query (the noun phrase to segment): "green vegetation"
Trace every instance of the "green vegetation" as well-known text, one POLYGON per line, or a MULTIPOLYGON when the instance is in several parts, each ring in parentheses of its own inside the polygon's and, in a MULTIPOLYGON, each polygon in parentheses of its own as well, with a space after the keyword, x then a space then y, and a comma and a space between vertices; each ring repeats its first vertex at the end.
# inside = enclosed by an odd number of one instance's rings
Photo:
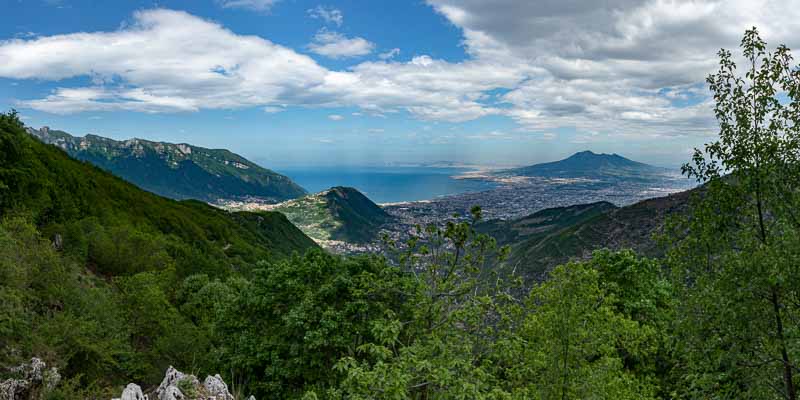
MULTIPOLYGON (((574 239, 573 234, 567 235, 564 231, 575 231, 577 227, 588 225, 600 218, 619 209, 612 204, 604 201, 596 203, 546 209, 518 219, 509 221, 493 220, 480 223, 476 228, 481 232, 492 236, 502 245, 509 245, 511 249, 509 263, 517 267, 520 274, 531 277, 543 277, 549 270, 573 257, 579 257, 583 255, 581 250, 572 245, 567 246, 561 242, 574 239), (549 243, 545 246, 540 244, 549 243)), ((610 247, 602 245, 596 248, 610 247)))
POLYGON ((0 232, 0 370, 35 355, 60 368, 68 382, 51 394, 58 398, 106 398, 130 380, 154 386, 169 363, 199 373, 217 372, 243 392, 270 399, 577 399, 738 398, 795 400, 800 352, 800 223, 795 214, 800 205, 800 69, 791 66, 788 50, 782 47, 770 55, 754 30, 747 32, 742 46, 750 68, 744 79, 737 77, 729 52, 721 52, 721 71, 709 78, 721 127, 720 139, 697 153, 684 172, 704 183, 703 190, 659 203, 642 203, 625 211, 601 204, 550 210, 518 223, 482 223, 480 210, 474 208, 471 221, 419 227, 407 244, 388 243, 390 256, 338 257, 316 248, 287 258, 242 247, 234 256, 212 252, 211 235, 235 235, 245 243, 262 243, 270 214, 229 214, 194 203, 172 202, 137 190, 105 173, 69 159, 57 149, 30 141, 14 114, 0 116, 0 176, 3 217, 0 232), (625 213, 633 221, 643 221, 650 210, 677 210, 664 230, 665 258, 645 258, 632 251, 597 250, 588 260, 562 263, 528 289, 507 261, 513 250, 478 230, 500 232, 503 241, 578 237, 576 247, 594 240, 586 227, 627 226, 609 222, 625 213), (193 221, 191 236, 169 222, 185 214, 212 222, 193 221), (192 237, 199 253, 178 253, 174 248, 192 237), (226 262, 236 268, 205 268, 226 262), (135 197, 148 206, 125 202, 135 197), (190 263, 180 257, 195 254, 190 263), (63 169, 62 179, 51 178, 63 169))
POLYGON ((603 249, 632 249, 645 256, 652 257, 663 257, 665 249, 655 238, 663 236, 665 227, 670 219, 686 215, 693 195, 703 190, 695 189, 663 197, 645 200, 632 205, 618 208, 605 202, 547 209, 519 219, 510 221, 488 221, 477 226, 480 231, 497 238, 500 243, 512 247, 508 263, 514 265, 519 274, 535 279, 544 279, 549 270, 572 259, 583 259, 589 257, 593 251, 603 249))
POLYGON ((75 137, 64 132, 45 128, 38 130, 28 128, 28 132, 44 142, 58 146, 77 159, 91 163, 147 190, 173 199, 196 199, 215 203, 221 199, 232 199, 256 197, 273 202, 296 198, 305 194, 305 190, 285 176, 264 168, 228 150, 203 148, 186 144, 176 144, 135 139, 119 141, 94 135, 75 137))
POLYGON ((742 46, 747 68, 744 77, 738 76, 732 53, 720 51, 720 70, 707 79, 716 101, 715 112, 720 125, 719 139, 696 151, 691 163, 684 166, 685 173, 707 184, 706 196, 694 204, 692 218, 675 227, 677 232, 688 232, 688 237, 672 245, 669 259, 682 299, 678 315, 678 357, 685 370, 685 379, 692 379, 694 385, 682 387, 684 396, 703 397, 715 392, 730 397, 797 399, 797 362, 800 358, 800 341, 798 319, 800 315, 800 276, 798 268, 800 223, 796 213, 800 206, 800 134, 800 69, 795 65, 785 45, 770 53, 754 28, 745 34, 742 46))
POLYGON ((0 118, 0 158, 0 214, 25 214, 47 238, 59 237, 65 251, 85 261, 93 271, 106 275, 122 275, 148 270, 160 270, 173 264, 181 276, 199 272, 226 274, 233 270, 245 270, 260 260, 275 257, 286 257, 294 251, 300 251, 315 245, 278 213, 229 213, 196 201, 173 201, 146 192, 89 164, 76 161, 58 148, 40 143, 25 132, 12 113, 0 118))
POLYGON ((356 189, 347 187, 335 187, 325 191, 282 203, 271 209, 286 215, 290 221, 300 228, 308 236, 320 241, 335 240, 353 243, 363 243, 372 241, 377 237, 380 227, 393 219, 381 207, 374 203, 356 189))
POLYGON ((58 148, 40 143, 25 133, 15 113, 0 115, 0 293, 3 305, 0 317, 0 372, 29 357, 41 356, 68 376, 95 390, 127 380, 155 381, 167 365, 202 365, 209 341, 204 332, 182 314, 175 303, 176 289, 184 277, 202 272, 216 277, 250 273, 262 260, 278 260, 317 246, 279 213, 229 213, 196 201, 177 202, 148 193, 91 165, 74 160, 58 148))

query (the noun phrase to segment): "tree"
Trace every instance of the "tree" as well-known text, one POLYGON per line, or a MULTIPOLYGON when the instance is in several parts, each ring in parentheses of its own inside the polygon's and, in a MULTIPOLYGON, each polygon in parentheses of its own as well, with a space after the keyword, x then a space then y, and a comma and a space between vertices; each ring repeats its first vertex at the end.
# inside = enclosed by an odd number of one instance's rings
POLYGON ((715 113, 720 126, 719 139, 695 151, 692 162, 683 167, 684 173, 705 185, 702 194, 693 204, 690 218, 677 226, 674 245, 670 257, 681 298, 679 328, 682 355, 682 378, 692 385, 681 385, 694 396, 712 392, 738 397, 797 399, 795 372, 800 347, 796 319, 800 318, 798 252, 800 161, 800 70, 793 65, 789 49, 782 45, 770 53, 754 27, 746 32, 741 43, 747 70, 744 77, 739 76, 731 51, 720 50, 720 70, 707 79, 715 101, 715 113))
POLYGON ((360 346, 359 351, 373 356, 365 359, 346 357, 338 364, 337 369, 347 374, 341 390, 348 398, 359 399, 375 398, 384 399, 490 399, 507 397, 495 375, 493 355, 497 337, 514 329, 517 321, 507 317, 520 310, 510 293, 517 285, 502 279, 498 269, 508 253, 508 248, 497 249, 494 239, 473 229, 482 216, 478 207, 472 209, 471 220, 417 228, 416 234, 396 256, 403 270, 412 275, 414 283, 406 301, 410 314, 406 318, 396 313, 372 325, 378 341, 360 346))
POLYGON ((345 258, 314 250, 304 255, 271 264, 262 263, 248 284, 239 283, 239 288, 231 291, 234 295, 217 314, 217 319, 213 324, 217 343, 217 356, 221 370, 230 373, 231 378, 246 377, 251 390, 262 397, 275 398, 298 398, 309 392, 323 393, 339 384, 342 375, 333 369, 342 357, 352 357, 361 360, 371 355, 358 352, 358 348, 368 343, 377 343, 375 326, 390 315, 405 319, 404 302, 410 281, 399 269, 376 257, 359 257, 345 258))
POLYGON ((655 398, 658 387, 655 369, 646 361, 655 359, 659 349, 658 331, 653 319, 665 311, 659 301, 664 298, 662 290, 655 290, 663 280, 658 277, 653 261, 635 257, 631 252, 614 253, 603 251, 595 254, 592 260, 558 266, 549 275, 547 280, 534 286, 526 303, 520 328, 501 337, 496 349, 498 364, 503 370, 497 375, 505 377, 503 384, 513 398, 562 399, 587 398, 610 399, 638 399, 655 398))

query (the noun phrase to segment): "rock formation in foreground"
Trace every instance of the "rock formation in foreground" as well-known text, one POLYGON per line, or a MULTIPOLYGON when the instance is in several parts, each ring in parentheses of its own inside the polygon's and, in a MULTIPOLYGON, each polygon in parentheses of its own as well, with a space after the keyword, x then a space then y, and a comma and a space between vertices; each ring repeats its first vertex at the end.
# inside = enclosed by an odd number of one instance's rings
POLYGON ((32 358, 29 363, 25 363, 11 369, 10 371, 13 377, 0 382, 0 400, 30 400, 44 398, 48 392, 54 389, 62 378, 55 367, 48 369, 45 363, 40 358, 32 358))
MULTIPOLYGON (((207 376, 202 383, 193 375, 183 373, 170 366, 166 372, 165 376, 155 393, 157 400, 234 400, 234 396, 230 392, 227 385, 219 375, 207 376)), ((149 400, 149 397, 143 393, 141 387, 131 382, 123 391, 121 397, 113 400, 149 400)), ((254 396, 250 396, 247 400, 255 400, 254 396)))

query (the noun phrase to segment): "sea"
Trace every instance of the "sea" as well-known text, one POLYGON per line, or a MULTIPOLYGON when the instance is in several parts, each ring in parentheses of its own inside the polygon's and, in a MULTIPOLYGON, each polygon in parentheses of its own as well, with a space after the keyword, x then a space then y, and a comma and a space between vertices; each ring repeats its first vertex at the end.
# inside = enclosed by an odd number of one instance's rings
POLYGON ((347 186, 356 188, 376 203, 393 203, 435 199, 443 196, 471 192, 477 192, 494 188, 498 184, 491 182, 468 179, 455 179, 454 177, 471 170, 466 168, 448 167, 415 167, 397 166, 363 167, 348 166, 344 167, 287 167, 276 171, 288 176, 301 186, 311 193, 319 192, 334 186, 347 186))

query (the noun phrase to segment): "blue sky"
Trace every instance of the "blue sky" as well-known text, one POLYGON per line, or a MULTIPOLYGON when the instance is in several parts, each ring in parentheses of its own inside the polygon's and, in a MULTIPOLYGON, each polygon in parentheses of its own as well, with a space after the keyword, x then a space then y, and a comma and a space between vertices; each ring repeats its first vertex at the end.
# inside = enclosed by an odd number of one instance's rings
POLYGON ((607 2, 551 1, 534 2, 465 0, 353 1, 246 0, 142 1, 4 0, 0 26, 0 108, 18 108, 26 124, 61 129, 76 135, 91 133, 121 139, 134 137, 228 148, 267 166, 414 163, 444 160, 486 164, 526 164, 557 159, 583 149, 616 153, 662 165, 676 165, 687 160, 690 149, 714 138, 715 124, 703 78, 715 68, 717 48, 735 47, 746 26, 759 25, 769 43, 792 43, 800 16, 788 1, 717 1, 615 0, 607 2))

